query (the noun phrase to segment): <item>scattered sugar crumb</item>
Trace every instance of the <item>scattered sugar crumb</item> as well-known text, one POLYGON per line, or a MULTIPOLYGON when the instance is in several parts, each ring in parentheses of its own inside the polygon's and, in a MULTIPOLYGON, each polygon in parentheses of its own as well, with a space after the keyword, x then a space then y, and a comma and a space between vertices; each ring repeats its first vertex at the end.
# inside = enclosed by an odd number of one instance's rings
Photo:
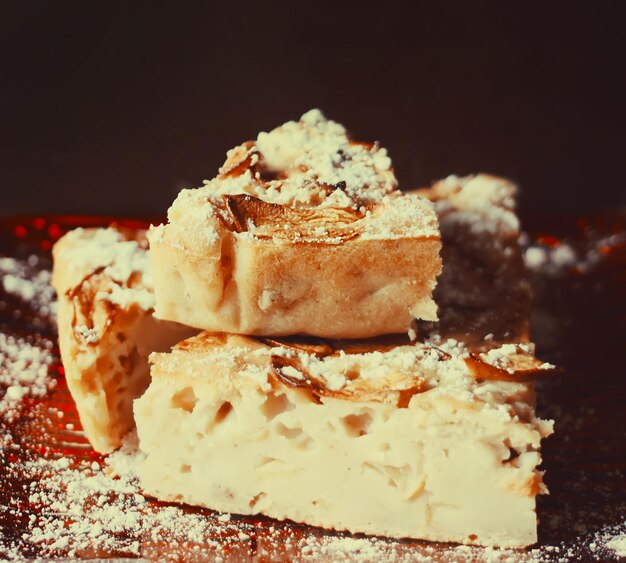
POLYGON ((606 547, 615 552, 616 555, 622 557, 626 557, 626 532, 622 533, 606 542, 606 547))
POLYGON ((217 537, 231 526, 236 541, 251 537, 236 524, 229 525, 230 518, 218 518, 212 515, 188 513, 176 506, 152 507, 139 489, 137 469, 142 457, 137 448, 137 437, 132 434, 126 439, 122 448, 107 458, 102 465, 96 462, 83 462, 64 457, 56 459, 39 459, 25 463, 22 470, 30 482, 28 500, 33 514, 23 538, 39 546, 43 555, 52 557, 67 550, 77 553, 93 550, 123 553, 130 556, 141 556, 142 538, 146 533, 154 542, 164 540, 218 545, 211 538, 217 537))
POLYGON ((25 302, 42 316, 54 319, 56 314, 56 302, 54 289, 50 286, 51 276, 50 270, 42 265, 39 256, 32 255, 25 259, 19 259, 11 257, 0 257, 0 285, 7 294, 17 297, 25 302))
POLYGON ((8 335, 0 332, 0 391, 4 388, 4 394, 0 399, 0 415, 9 420, 13 420, 18 413, 20 404, 27 395, 38 399, 45 396, 48 390, 55 385, 55 381, 48 377, 50 367, 54 359, 52 341, 40 338, 37 342, 8 335))

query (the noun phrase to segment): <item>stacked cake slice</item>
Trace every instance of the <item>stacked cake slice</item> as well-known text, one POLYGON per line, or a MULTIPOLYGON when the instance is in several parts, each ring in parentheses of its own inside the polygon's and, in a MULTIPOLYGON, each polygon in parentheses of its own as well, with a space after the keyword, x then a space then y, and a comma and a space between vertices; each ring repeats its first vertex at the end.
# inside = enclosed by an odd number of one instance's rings
MULTIPOLYGON (((529 295, 518 246, 519 226, 513 207, 516 188, 506 181, 483 175, 443 180, 427 190, 399 192, 387 152, 377 145, 353 142, 342 126, 313 111, 232 150, 217 177, 199 189, 182 191, 168 212, 169 223, 149 230, 154 292, 144 264, 141 291, 135 294, 137 275, 121 276, 110 265, 98 271, 126 289, 124 300, 117 289, 96 289, 95 295, 107 305, 87 308, 79 327, 60 316, 61 341, 89 338, 112 301, 141 311, 152 333, 172 345, 180 323, 208 331, 178 343, 170 353, 153 345, 151 384, 134 406, 141 448, 147 456, 139 472, 145 492, 165 501, 180 501, 243 514, 259 514, 352 532, 502 546, 524 546, 536 542, 535 495, 545 491, 540 470, 540 440, 551 433, 551 422, 536 418, 534 407, 534 378, 554 372, 553 366, 537 360, 528 337, 529 295)), ((56 284, 63 291, 66 311, 94 292, 79 280, 56 284)), ((67 343, 61 348, 68 373, 73 364, 74 379, 93 379, 67 343)), ((136 346, 137 333, 116 330, 111 333, 127 346, 136 346)), ((118 378, 124 387, 132 378, 130 372, 118 378)), ((62 246, 54 252, 59 269, 62 246)), ((137 365, 147 369, 143 352, 137 365)), ((80 408, 82 395, 72 389, 80 408)))
POLYGON ((354 348, 343 342, 337 349, 329 343, 307 344, 204 333, 177 346, 172 353, 153 355, 152 384, 135 407, 141 445, 147 456, 140 473, 145 492, 163 500, 185 502, 241 514, 263 513, 272 517, 354 532, 503 546, 523 546, 536 542, 535 495, 544 491, 538 466, 540 440, 551 432, 551 424, 535 418, 533 387, 525 378, 538 370, 550 369, 533 358, 531 346, 498 346, 485 353, 473 353, 457 342, 435 340, 389 347, 373 341, 354 348))
POLYGON ((336 338, 354 338, 406 331, 413 318, 437 320, 432 294, 441 266, 439 252, 441 244, 435 211, 425 197, 399 192, 387 152, 378 146, 351 141, 342 126, 326 119, 316 110, 306 113, 299 122, 290 122, 232 150, 217 177, 198 190, 183 190, 168 212, 169 224, 151 229, 149 234, 155 279, 156 317, 186 323, 208 330, 261 335, 305 334, 336 338))

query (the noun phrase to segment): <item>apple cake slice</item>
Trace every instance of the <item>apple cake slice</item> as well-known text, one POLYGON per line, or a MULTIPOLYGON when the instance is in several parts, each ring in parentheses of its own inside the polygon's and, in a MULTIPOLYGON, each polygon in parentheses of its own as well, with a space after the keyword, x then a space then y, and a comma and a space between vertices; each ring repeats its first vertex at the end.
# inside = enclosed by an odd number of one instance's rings
POLYGON ((205 332, 176 346, 171 353, 152 354, 152 381, 146 393, 134 403, 141 450, 147 455, 139 471, 144 492, 166 501, 184 502, 238 514, 262 514, 337 530, 469 544, 521 547, 536 542, 535 496, 546 491, 539 471, 541 439, 552 433, 552 422, 537 418, 534 408, 534 378, 554 369, 534 358, 532 345, 489 342, 470 348, 455 340, 434 337, 422 343, 379 341, 344 342, 265 339, 205 332))
POLYGON ((304 334, 336 338, 359 338, 407 331, 413 319, 437 320, 437 308, 431 296, 442 264, 438 254, 441 246, 437 218, 431 202, 417 194, 403 194, 399 190, 386 150, 377 145, 351 141, 342 125, 326 119, 314 109, 303 116, 230 151, 217 177, 200 189, 182 190, 168 212, 168 224, 152 228, 149 233, 156 297, 155 316, 209 330, 243 334, 274 335, 304 334))
POLYGON ((55 244, 53 251, 54 265, 52 282, 59 299, 58 319, 59 343, 68 386, 76 404, 85 433, 95 450, 102 453, 110 452, 119 446, 124 435, 134 427, 132 401, 143 393, 149 382, 149 368, 148 357, 151 352, 169 350, 172 345, 197 332, 177 323, 157 320, 153 316, 154 298, 148 258, 145 231, 109 229, 77 229, 68 233, 55 244))

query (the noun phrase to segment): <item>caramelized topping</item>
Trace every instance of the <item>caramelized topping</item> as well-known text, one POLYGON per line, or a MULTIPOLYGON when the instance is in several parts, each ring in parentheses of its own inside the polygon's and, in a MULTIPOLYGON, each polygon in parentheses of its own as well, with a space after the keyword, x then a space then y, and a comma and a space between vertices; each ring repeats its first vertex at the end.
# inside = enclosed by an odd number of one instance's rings
POLYGON ((284 220, 289 213, 288 208, 279 204, 269 203, 249 195, 241 194, 236 195, 226 195, 222 196, 231 220, 234 231, 239 233, 248 231, 251 226, 262 226, 270 224, 274 224, 284 220))
POLYGON ((560 370, 555 366, 543 362, 519 345, 510 345, 515 347, 515 351, 506 355, 496 356, 489 353, 479 353, 471 352, 465 360, 468 367, 476 379, 515 382, 529 382, 539 378, 558 374, 560 370))
POLYGON ((224 333, 213 333, 204 331, 195 336, 186 339, 176 344, 175 349, 191 352, 196 351, 201 352, 213 347, 222 346, 227 343, 227 335, 224 333))
POLYGON ((328 388, 327 383, 314 376, 304 368, 298 358, 288 358, 272 355, 270 362, 270 374, 280 383, 292 387, 307 389, 316 397, 330 397, 347 400, 363 402, 369 401, 376 402, 393 402, 400 408, 407 408, 412 395, 427 391, 430 387, 425 379, 418 376, 408 375, 399 371, 392 371, 383 379, 369 379, 361 378, 357 372, 351 372, 347 378, 350 382, 338 390, 328 388))
POLYGON ((248 141, 228 152, 226 163, 219 169, 218 177, 225 178, 234 177, 238 177, 242 175, 249 169, 253 172, 257 172, 259 162, 260 154, 253 141, 248 141))
POLYGON ((267 202, 246 194, 224 195, 223 200, 230 219, 232 230, 239 233, 244 232, 253 232, 256 238, 285 238, 289 240, 315 240, 321 237, 343 241, 358 237, 362 230, 353 224, 365 216, 362 212, 348 208, 294 208, 267 202))
MULTIPOLYGON (((388 352, 400 346, 415 346, 420 342, 410 341, 406 335, 392 334, 369 339, 339 340, 329 340, 321 338, 298 336, 289 336, 277 338, 265 337, 250 337, 270 347, 280 347, 297 352, 301 352, 318 357, 337 355, 341 352, 347 355, 358 355, 376 352, 388 352)), ((439 360, 448 360, 451 356, 439 348, 432 346, 423 346, 419 352, 421 357, 435 349, 439 360)))
POLYGON ((324 357, 334 354, 336 350, 329 341, 319 338, 306 338, 295 336, 297 337, 285 337, 278 339, 263 337, 257 337, 256 339, 267 346, 274 347, 281 347, 298 352, 302 352, 319 357, 324 357))
MULTIPOLYGON (((89 346, 98 344, 114 321, 119 307, 129 312, 135 310, 151 311, 154 304, 153 293, 145 286, 144 277, 147 259, 148 240, 144 229, 117 228, 114 223, 109 229, 89 230, 77 234, 81 237, 80 260, 74 255, 74 261, 81 264, 81 270, 88 273, 77 283, 65 291, 65 295, 72 305, 73 314, 71 324, 74 337, 78 344, 89 346)), ((70 246, 76 256, 77 251, 73 240, 70 246)))
POLYGON ((84 345, 96 345, 101 339, 107 330, 112 324, 115 312, 115 307, 110 301, 96 299, 96 292, 105 290, 105 286, 113 283, 108 276, 102 274, 106 268, 102 267, 89 274, 75 287, 67 291, 66 295, 70 300, 73 306, 72 330, 76 341, 84 345))

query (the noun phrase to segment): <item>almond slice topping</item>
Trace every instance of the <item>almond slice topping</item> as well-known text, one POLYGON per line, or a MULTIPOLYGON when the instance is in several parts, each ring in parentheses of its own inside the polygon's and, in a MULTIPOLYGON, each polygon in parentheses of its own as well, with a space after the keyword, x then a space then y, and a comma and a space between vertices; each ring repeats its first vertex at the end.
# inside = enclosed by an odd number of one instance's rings
POLYGON ((227 160, 219 170, 219 176, 223 178, 234 177, 238 177, 242 175, 248 170, 256 173, 260 157, 260 154, 253 141, 248 141, 230 150, 227 156, 227 160))
POLYGON ((431 389, 424 377, 408 375, 399 371, 392 371, 384 379, 368 380, 359 378, 358 374, 351 374, 351 378, 346 377, 346 384, 341 389, 335 390, 329 389, 325 382, 309 373, 296 358, 288 358, 272 355, 270 362, 270 374, 279 382, 288 386, 310 390, 316 396, 331 397, 362 402, 370 401, 375 402, 383 402, 394 401, 399 408, 406 408, 412 396, 431 389))
POLYGON ((504 345, 515 347, 511 352, 505 351, 498 353, 501 349, 496 348, 484 353, 471 352, 465 361, 469 369, 476 379, 515 382, 526 382, 533 381, 539 378, 556 375, 561 371, 555 366, 537 359, 533 354, 524 349, 519 345, 504 345))
POLYGON ((279 347, 284 348, 298 352, 302 352, 319 357, 323 357, 331 355, 337 350, 328 342, 323 339, 310 337, 306 339, 295 337, 285 337, 278 339, 267 337, 254 337, 259 341, 264 344, 271 347, 279 347))
POLYGON ((224 195, 223 199, 231 220, 232 228, 235 232, 252 232, 256 238, 280 238, 290 240, 309 240, 321 242, 332 240, 337 243, 352 239, 360 235, 361 229, 353 224, 365 216, 362 212, 348 208, 300 208, 296 209, 274 203, 270 203, 246 194, 224 195))

